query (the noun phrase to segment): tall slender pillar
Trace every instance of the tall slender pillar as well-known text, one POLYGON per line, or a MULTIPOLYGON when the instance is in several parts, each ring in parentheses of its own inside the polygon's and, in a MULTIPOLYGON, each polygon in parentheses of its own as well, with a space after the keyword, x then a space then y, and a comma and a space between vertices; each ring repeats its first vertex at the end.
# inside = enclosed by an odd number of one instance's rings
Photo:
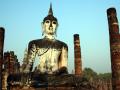
POLYGON ((2 67, 3 55, 3 51, 4 39, 4 32, 5 32, 4 28, 0 27, 0 90, 2 90, 2 67))
POLYGON ((82 74, 82 66, 81 55, 80 42, 79 38, 79 34, 74 34, 74 55, 75 61, 74 59, 75 63, 75 75, 81 76, 82 74))
POLYGON ((109 27, 109 31, 110 45, 111 60, 112 75, 112 86, 113 90, 120 90, 120 38, 119 29, 117 16, 116 9, 114 8, 109 8, 107 11, 108 23, 109 27))

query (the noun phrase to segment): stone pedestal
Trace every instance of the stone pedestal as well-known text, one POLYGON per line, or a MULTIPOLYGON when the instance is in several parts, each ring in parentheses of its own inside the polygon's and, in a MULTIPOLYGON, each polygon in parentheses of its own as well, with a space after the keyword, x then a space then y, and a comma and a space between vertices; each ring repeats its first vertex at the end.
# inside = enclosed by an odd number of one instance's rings
MULTIPOLYGON (((91 84, 85 79, 81 77, 79 77, 75 75, 69 74, 57 76, 55 75, 50 75, 36 74, 32 73, 31 76, 33 78, 31 78, 29 83, 27 79, 26 80, 27 83, 21 84, 23 85, 20 84, 22 81, 15 78, 16 77, 18 77, 18 75, 16 75, 8 77, 9 80, 8 81, 10 90, 98 90, 95 87, 91 86, 91 84), (20 82, 19 84, 15 82, 20 82)), ((28 78, 29 76, 31 74, 28 74, 28 78)), ((19 79, 21 78, 19 74, 19 79)), ((27 78, 27 74, 26 77, 23 78, 27 78)))

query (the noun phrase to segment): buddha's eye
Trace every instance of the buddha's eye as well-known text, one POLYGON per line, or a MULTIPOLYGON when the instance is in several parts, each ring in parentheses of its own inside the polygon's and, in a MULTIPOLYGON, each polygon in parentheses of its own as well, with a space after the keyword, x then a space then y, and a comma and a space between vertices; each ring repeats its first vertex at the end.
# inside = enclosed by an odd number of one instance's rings
POLYGON ((48 20, 46 20, 45 23, 50 23, 50 21, 48 20))
POLYGON ((55 21, 51 22, 54 24, 57 24, 57 22, 55 21))

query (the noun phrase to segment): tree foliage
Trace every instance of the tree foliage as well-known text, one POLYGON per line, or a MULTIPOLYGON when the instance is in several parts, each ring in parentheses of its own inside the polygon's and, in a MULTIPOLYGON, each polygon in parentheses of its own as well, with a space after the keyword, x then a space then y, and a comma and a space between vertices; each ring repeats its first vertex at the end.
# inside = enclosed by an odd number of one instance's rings
POLYGON ((110 80, 112 76, 111 77, 111 73, 101 73, 99 74, 95 72, 95 71, 90 68, 84 68, 83 73, 83 77, 87 79, 88 80, 106 80, 104 81, 109 80, 110 80))
POLYGON ((101 73, 97 76, 102 80, 110 80, 112 77, 111 73, 102 73, 104 74, 101 73))

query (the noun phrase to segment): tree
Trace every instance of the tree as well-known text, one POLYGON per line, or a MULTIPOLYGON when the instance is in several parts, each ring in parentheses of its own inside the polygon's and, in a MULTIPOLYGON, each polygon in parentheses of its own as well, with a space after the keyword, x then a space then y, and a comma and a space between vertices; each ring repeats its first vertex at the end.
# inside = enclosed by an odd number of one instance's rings
POLYGON ((90 68, 85 68, 83 71, 83 77, 87 79, 88 80, 94 80, 98 78, 97 73, 90 68))
POLYGON ((101 73, 97 76, 102 80, 103 80, 107 81, 111 79, 112 78, 112 74, 110 73, 102 73, 104 74, 101 73))

